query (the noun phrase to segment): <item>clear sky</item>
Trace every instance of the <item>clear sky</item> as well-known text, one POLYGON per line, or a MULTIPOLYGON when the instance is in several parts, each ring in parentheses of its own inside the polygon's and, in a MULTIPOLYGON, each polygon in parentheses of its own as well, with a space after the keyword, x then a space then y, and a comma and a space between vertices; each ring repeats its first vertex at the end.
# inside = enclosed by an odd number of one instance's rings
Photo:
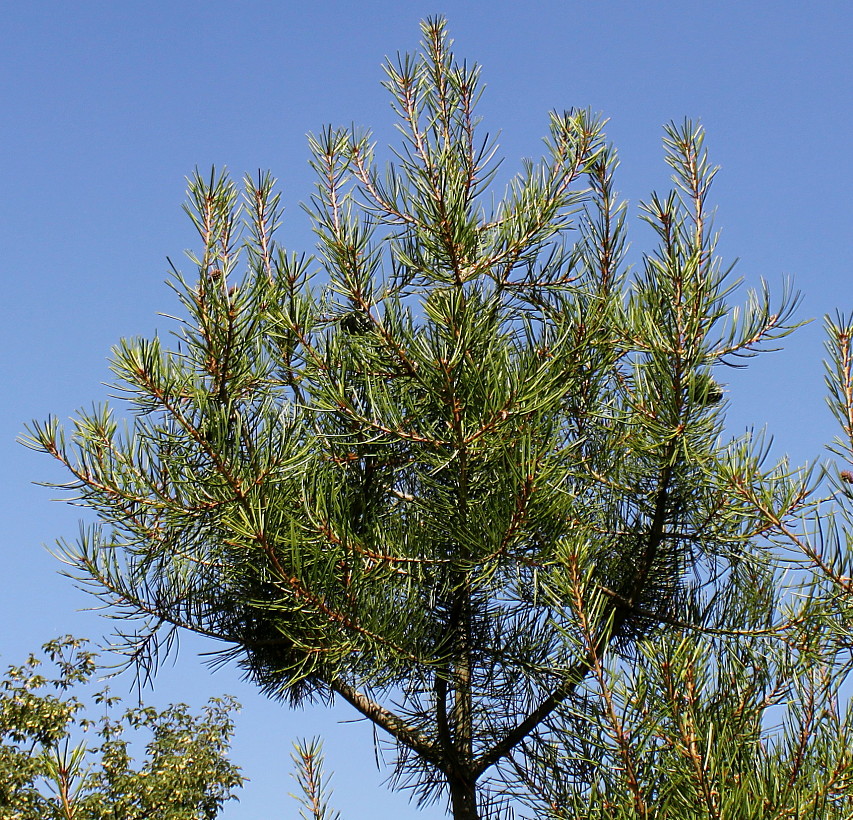
MULTIPOLYGON (((305 134, 328 123, 372 126, 381 144, 393 140, 392 120, 380 68, 384 56, 416 48, 421 17, 446 14, 458 55, 481 63, 487 88, 482 105, 485 129, 499 134, 508 174, 522 157, 539 155, 549 108, 590 107, 610 117, 609 134, 623 161, 617 181, 635 216, 638 200, 669 185, 660 147, 661 124, 688 116, 705 123, 712 159, 723 167, 714 190, 722 252, 749 284, 765 276, 778 294, 783 275, 790 273, 805 296, 799 316, 818 320, 746 370, 727 372, 731 432, 768 425, 777 451, 798 461, 822 456, 821 445, 835 433, 824 402, 820 316, 837 309, 853 312, 851 202, 853 187, 853 3, 818 0, 617 1, 399 0, 291 2, 33 0, 3 3, 0 12, 0 269, 2 540, 0 663, 5 667, 60 632, 102 637, 112 624, 80 609, 91 602, 57 572, 59 565, 44 548, 60 536, 73 538, 81 511, 48 501, 52 494, 31 482, 62 478, 48 460, 13 443, 26 422, 52 413, 63 417, 105 396, 108 350, 121 336, 167 334, 175 297, 164 284, 167 255, 178 261, 195 240, 181 208, 186 175, 196 167, 227 166, 237 175, 267 167, 279 178, 288 208, 283 238, 294 249, 312 248, 310 228, 298 204, 312 193, 305 134)), ((196 655, 213 647, 187 639, 175 666, 164 669, 150 700, 200 703, 213 693, 234 692, 243 703, 233 755, 252 780, 223 816, 228 820, 273 820, 296 817, 287 757, 293 738, 322 733, 335 777, 336 803, 348 820, 416 816, 404 797, 388 793, 374 760, 371 730, 345 709, 292 712, 253 693, 232 668, 211 673, 196 655)), ((651 231, 633 220, 633 259, 649 247, 651 231)), ((113 689, 124 692, 131 680, 118 679, 113 689)), ((421 816, 444 816, 435 806, 421 816)))

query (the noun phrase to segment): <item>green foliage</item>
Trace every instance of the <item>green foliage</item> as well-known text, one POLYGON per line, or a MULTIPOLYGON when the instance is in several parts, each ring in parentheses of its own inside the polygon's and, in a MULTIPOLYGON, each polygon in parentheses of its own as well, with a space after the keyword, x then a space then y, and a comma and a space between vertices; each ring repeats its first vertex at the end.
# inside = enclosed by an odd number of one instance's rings
POLYGON ((85 649, 85 641, 68 637, 45 644, 44 653, 52 665, 54 677, 45 676, 42 659, 31 655, 23 666, 11 667, 0 685, 0 816, 5 820, 138 820, 155 817, 165 820, 211 820, 219 815, 221 808, 243 782, 238 769, 226 758, 233 726, 229 713, 237 706, 231 698, 211 700, 200 716, 193 716, 184 704, 172 705, 162 711, 140 706, 113 716, 118 700, 104 689, 92 696, 94 704, 100 706, 101 718, 88 717, 85 705, 76 693, 90 681, 96 670, 94 653, 85 649), (145 760, 137 765, 132 756, 128 731, 146 733, 145 760))
MULTIPOLYGON (((389 61, 384 70, 402 135, 395 162, 380 171, 371 134, 329 127, 309 139, 318 182, 308 208, 319 241, 316 258, 290 253, 275 242, 282 209, 270 175, 247 178, 242 192, 225 174, 192 177, 187 210, 201 237, 192 277, 173 270, 181 311, 174 350, 156 339, 123 340, 111 364, 131 418, 121 425, 108 406, 77 416, 68 435, 55 419, 33 426, 31 443, 68 467, 68 492, 99 517, 64 554, 74 575, 117 614, 139 621, 126 650, 150 671, 178 628, 217 638, 265 692, 293 702, 341 697, 391 736, 397 752, 394 785, 411 787, 421 802, 445 797, 456 820, 495 816, 515 797, 557 817, 848 817, 851 799, 848 718, 836 700, 849 664, 850 543, 826 510, 851 496, 847 479, 835 481, 835 499, 816 500, 817 472, 767 462, 758 436, 726 441, 719 366, 744 364, 791 331, 797 297, 786 291, 774 307, 765 286, 733 305, 738 283, 717 256, 708 195, 716 171, 707 158, 702 129, 689 122, 665 128, 664 148, 675 188, 641 206, 656 241, 635 272, 626 267, 626 208, 613 189, 617 160, 600 120, 583 110, 551 114, 544 158, 525 162, 502 196, 495 190, 495 143, 478 131, 479 69, 454 59, 442 20, 425 22, 421 52, 389 61)), ((848 326, 831 326, 840 364, 831 374, 834 402, 848 439, 853 428, 848 326)))
POLYGON ((330 778, 324 771, 324 759, 321 739, 315 738, 311 740, 297 741, 294 745, 294 752, 290 755, 294 765, 294 777, 302 794, 293 796, 303 805, 299 815, 304 820, 340 820, 340 813, 331 809, 328 802, 331 793, 330 778))

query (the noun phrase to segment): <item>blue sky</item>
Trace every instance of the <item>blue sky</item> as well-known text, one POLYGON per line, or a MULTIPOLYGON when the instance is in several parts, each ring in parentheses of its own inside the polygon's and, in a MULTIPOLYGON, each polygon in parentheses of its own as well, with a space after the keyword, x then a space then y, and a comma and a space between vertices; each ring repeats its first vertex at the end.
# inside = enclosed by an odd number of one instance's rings
MULTIPOLYGON (((481 63, 487 88, 481 108, 485 129, 499 135, 508 175, 521 157, 539 155, 549 108, 590 107, 610 118, 608 133, 622 157, 617 182, 636 217, 637 201, 669 185, 660 147, 661 125, 690 115, 705 124, 712 159, 722 167, 713 195, 723 233, 720 250, 750 285, 765 276, 778 294, 786 273, 806 295, 799 316, 816 320, 745 371, 727 372, 730 431, 768 425, 777 451, 800 461, 821 456, 821 445, 835 434, 824 401, 820 316, 834 310, 853 311, 853 231, 851 227, 853 96, 853 6, 848 2, 609 2, 419 2, 160 2, 36 2, 5 5, 0 13, 0 129, 2 334, 0 425, 4 577, 0 578, 0 664, 11 663, 59 632, 99 638, 111 624, 81 609, 91 602, 57 573, 58 565, 44 547, 60 536, 73 537, 82 511, 49 502, 52 493, 30 482, 62 478, 50 463, 13 442, 27 421, 53 413, 63 418, 105 396, 108 350, 121 336, 166 334, 175 297, 164 284, 167 255, 177 261, 194 242, 193 229, 180 211, 186 176, 196 167, 227 166, 237 175, 267 167, 279 178, 288 210, 282 238, 293 249, 311 249, 310 227, 298 204, 312 193, 305 135, 327 123, 371 126, 381 145, 393 140, 392 118, 379 67, 385 55, 416 48, 421 17, 446 14, 458 55, 481 63)), ((224 816, 228 820, 295 818, 287 758, 293 738, 322 733, 336 780, 336 804, 349 819, 416 816, 404 797, 387 792, 374 762, 371 731, 344 709, 294 712, 263 700, 229 668, 212 674, 196 656, 211 647, 189 638, 175 666, 164 669, 151 700, 201 702, 214 693, 235 692, 244 704, 233 754, 252 781, 224 816)), ((651 244, 650 231, 632 220, 633 259, 651 244)), ((123 691, 131 682, 119 679, 113 689, 123 691)), ((424 817, 444 816, 435 806, 424 817)))

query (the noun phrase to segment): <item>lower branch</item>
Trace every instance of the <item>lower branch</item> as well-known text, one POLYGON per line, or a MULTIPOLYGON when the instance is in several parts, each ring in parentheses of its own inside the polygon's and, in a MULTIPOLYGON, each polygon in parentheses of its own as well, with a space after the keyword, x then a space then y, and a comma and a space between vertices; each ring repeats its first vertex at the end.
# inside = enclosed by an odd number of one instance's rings
POLYGON ((446 774, 447 764, 441 752, 425 734, 359 691, 339 679, 330 682, 330 688, 348 702, 362 714, 391 735, 399 742, 410 748, 422 758, 436 766, 439 770, 446 774))

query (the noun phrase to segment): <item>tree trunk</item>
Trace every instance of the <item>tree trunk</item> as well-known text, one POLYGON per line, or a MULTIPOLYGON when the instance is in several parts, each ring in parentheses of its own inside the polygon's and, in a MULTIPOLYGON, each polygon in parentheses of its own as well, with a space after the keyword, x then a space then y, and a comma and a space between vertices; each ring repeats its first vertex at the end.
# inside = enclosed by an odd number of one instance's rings
POLYGON ((450 778, 449 782, 452 814, 453 820, 479 820, 480 816, 477 807, 476 781, 456 776, 450 778))

